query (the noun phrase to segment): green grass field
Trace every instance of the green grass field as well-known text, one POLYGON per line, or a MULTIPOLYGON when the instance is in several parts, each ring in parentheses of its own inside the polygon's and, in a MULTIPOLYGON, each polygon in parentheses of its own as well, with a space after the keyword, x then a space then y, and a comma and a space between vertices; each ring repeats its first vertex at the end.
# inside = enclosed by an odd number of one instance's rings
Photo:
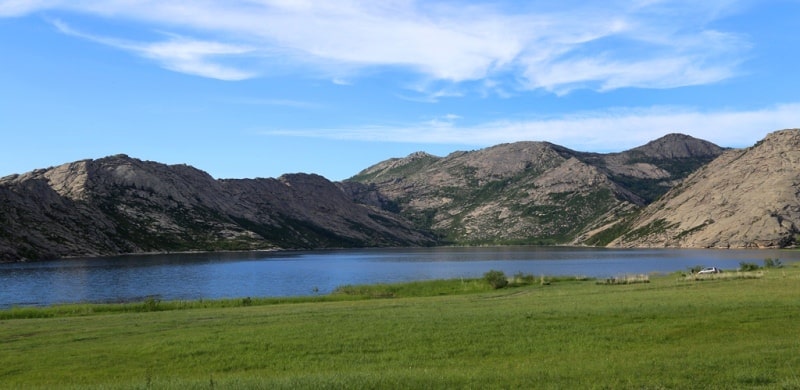
POLYGON ((550 278, 523 286, 492 290, 484 280, 456 280, 373 286, 348 286, 329 296, 288 299, 249 299, 197 302, 148 302, 124 305, 73 305, 39 309, 19 308, 0 312, 0 388, 127 388, 133 389, 188 388, 353 388, 605 388, 616 389, 757 388, 800 389, 800 267, 766 270, 761 277, 692 280, 675 275, 649 277, 649 283, 607 284, 592 280, 550 278))

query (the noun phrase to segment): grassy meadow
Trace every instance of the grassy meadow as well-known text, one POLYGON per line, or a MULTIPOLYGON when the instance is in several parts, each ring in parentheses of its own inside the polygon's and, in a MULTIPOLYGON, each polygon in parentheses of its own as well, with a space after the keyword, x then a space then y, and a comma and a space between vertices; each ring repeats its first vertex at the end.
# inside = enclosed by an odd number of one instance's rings
POLYGON ((792 266, 766 270, 754 277, 687 278, 677 274, 635 279, 641 282, 617 283, 569 278, 539 278, 493 290, 485 280, 455 280, 409 283, 400 285, 346 286, 330 295, 289 299, 241 299, 221 301, 171 302, 150 301, 123 305, 68 305, 45 308, 16 308, 0 312, 0 388, 206 389, 217 388, 371 388, 607 388, 620 389, 751 388, 800 389, 800 268, 792 266))

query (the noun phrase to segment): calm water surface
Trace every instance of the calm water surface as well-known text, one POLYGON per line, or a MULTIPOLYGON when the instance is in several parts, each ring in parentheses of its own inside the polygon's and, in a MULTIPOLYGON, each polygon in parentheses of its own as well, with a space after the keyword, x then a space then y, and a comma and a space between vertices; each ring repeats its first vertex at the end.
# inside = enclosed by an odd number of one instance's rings
POLYGON ((244 297, 268 297, 325 294, 342 285, 436 279, 480 277, 490 269, 503 270, 508 276, 518 272, 537 275, 576 275, 601 278, 630 274, 679 271, 698 265, 735 269, 743 261, 762 265, 765 258, 779 258, 784 264, 800 260, 800 251, 739 250, 610 249, 547 247, 492 247, 480 248, 365 249, 304 252, 263 252, 184 254, 125 256, 26 263, 0 264, 0 307, 49 305, 57 303, 90 302, 116 302, 138 300, 151 296, 166 300, 210 299, 244 297))

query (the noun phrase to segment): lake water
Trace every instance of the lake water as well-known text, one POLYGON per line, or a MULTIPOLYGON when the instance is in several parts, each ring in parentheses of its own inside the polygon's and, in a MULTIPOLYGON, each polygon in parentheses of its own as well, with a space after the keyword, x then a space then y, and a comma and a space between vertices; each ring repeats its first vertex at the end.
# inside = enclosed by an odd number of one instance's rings
POLYGON ((601 248, 537 247, 482 247, 478 248, 412 248, 338 250, 303 252, 268 252, 138 255, 25 263, 0 264, 0 309, 16 306, 33 306, 80 302, 119 302, 139 300, 152 296, 165 300, 183 300, 252 297, 270 297, 326 294, 343 285, 398 282, 418 280, 480 277, 489 270, 501 270, 510 276, 518 272, 536 275, 571 275, 603 278, 629 274, 681 272, 697 265, 736 269, 741 261, 762 265, 765 258, 778 258, 785 264, 800 260, 800 251, 754 250, 605 249, 601 248))

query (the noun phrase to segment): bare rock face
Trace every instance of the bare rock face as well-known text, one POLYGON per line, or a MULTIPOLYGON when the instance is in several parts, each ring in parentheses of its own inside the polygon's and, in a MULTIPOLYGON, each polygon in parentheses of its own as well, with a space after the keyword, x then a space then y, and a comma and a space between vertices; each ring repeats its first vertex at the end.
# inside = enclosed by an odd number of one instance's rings
POLYGON ((628 190, 632 196, 627 199, 639 206, 643 206, 655 200, 665 193, 682 179, 720 155, 725 149, 706 141, 682 134, 669 134, 645 145, 619 153, 599 154, 572 152, 587 163, 601 168, 612 180, 628 190))
POLYGON ((278 179, 216 180, 203 171, 184 165, 166 165, 118 155, 96 160, 86 160, 0 179, 0 261, 36 260, 72 256, 90 256, 130 253, 197 250, 231 250, 416 245, 432 245, 432 237, 416 230, 406 221, 387 211, 356 203, 333 183, 318 175, 287 175, 278 179))
MULTIPOLYGON (((78 254, 97 255, 116 252, 121 250, 117 243, 107 237, 104 233, 113 229, 113 223, 103 213, 81 201, 74 200, 71 196, 80 197, 84 195, 84 191, 73 185, 75 176, 67 175, 67 182, 52 185, 47 177, 48 170, 39 170, 23 175, 15 175, 0 179, 0 261, 12 261, 24 259, 54 258, 78 254)), ((60 172, 69 171, 64 167, 59 167, 60 172)))
POLYGON ((717 155, 722 151, 720 147, 708 142, 701 141, 687 135, 672 133, 639 147, 630 150, 625 153, 630 154, 638 154, 655 159, 674 159, 691 158, 699 156, 717 155))
POLYGON ((647 207, 631 225, 627 233, 610 244, 614 246, 637 247, 687 247, 710 248, 784 247, 797 245, 800 220, 800 129, 773 132, 755 146, 741 150, 731 150, 687 178, 684 182, 667 193, 663 198, 647 207))
POLYGON ((375 205, 390 205, 421 229, 431 229, 446 241, 461 244, 529 244, 586 243, 593 233, 664 193, 693 169, 717 157, 723 149, 713 144, 684 135, 674 134, 629 151, 612 154, 583 153, 545 142, 516 142, 468 152, 456 152, 442 158, 418 152, 401 159, 391 159, 368 168, 346 182, 357 201, 375 205))
POLYGON ((783 247, 797 244, 800 219, 800 129, 771 133, 765 140, 746 150, 729 150, 686 135, 672 134, 625 152, 605 154, 579 152, 545 142, 518 142, 438 157, 421 152, 375 164, 347 181, 335 184, 318 175, 297 174, 265 179, 216 180, 201 170, 185 165, 168 165, 117 155, 95 160, 84 160, 0 179, 0 261, 12 261, 146 252, 383 246, 416 246, 446 244, 551 244, 678 247, 783 247))

